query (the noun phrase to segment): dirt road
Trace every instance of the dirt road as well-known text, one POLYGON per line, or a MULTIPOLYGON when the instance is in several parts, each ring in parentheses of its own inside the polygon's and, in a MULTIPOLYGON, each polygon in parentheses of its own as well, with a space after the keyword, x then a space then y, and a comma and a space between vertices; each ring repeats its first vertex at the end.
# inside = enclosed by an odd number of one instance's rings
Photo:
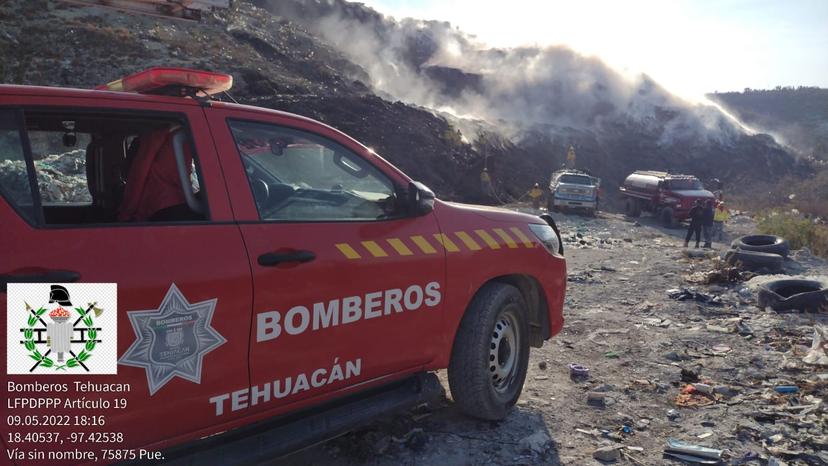
MULTIPOLYGON (((715 253, 699 258, 689 258, 682 246, 684 230, 664 230, 645 218, 636 223, 619 215, 603 214, 596 219, 556 214, 564 236, 570 277, 565 310, 566 324, 562 333, 531 353, 529 373, 517 409, 503 423, 472 420, 456 412, 449 397, 433 409, 424 408, 377 422, 363 429, 272 464, 465 465, 487 464, 576 465, 601 464, 592 457, 595 450, 605 446, 619 447, 620 464, 674 464, 662 456, 666 440, 672 438, 725 450, 723 464, 770 464, 795 464, 828 465, 828 408, 828 369, 805 365, 800 359, 811 344, 814 322, 826 323, 828 315, 777 314, 755 308, 755 294, 745 283, 699 285, 697 291, 721 297, 721 305, 670 299, 667 290, 695 286, 686 279, 694 272, 711 270, 715 253), (708 383, 714 395, 687 394, 685 404, 702 404, 707 406, 681 407, 675 401, 688 382, 708 383), (570 379, 569 363, 585 364, 590 370, 589 380, 577 382, 570 379), (798 393, 786 395, 775 393, 774 386, 797 385, 798 393), (604 402, 588 404, 589 392, 604 402)), ((786 263, 788 271, 806 275, 828 275, 827 263, 802 252, 786 263)), ((748 233, 753 228, 749 220, 736 218, 731 226, 732 234, 748 233)), ((720 253, 726 245, 717 243, 713 245, 720 253)))

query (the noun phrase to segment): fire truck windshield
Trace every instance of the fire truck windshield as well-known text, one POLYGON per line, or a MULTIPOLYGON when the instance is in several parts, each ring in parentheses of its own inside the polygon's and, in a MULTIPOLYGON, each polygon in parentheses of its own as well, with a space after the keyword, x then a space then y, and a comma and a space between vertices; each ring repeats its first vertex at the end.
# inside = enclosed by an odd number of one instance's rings
POLYGON ((591 178, 587 176, 577 175, 563 175, 560 179, 561 183, 573 184, 586 185, 588 186, 593 184, 591 178))
POLYGON ((666 182, 668 189, 673 191, 692 190, 700 190, 704 189, 703 185, 700 180, 694 179, 673 179, 666 182))

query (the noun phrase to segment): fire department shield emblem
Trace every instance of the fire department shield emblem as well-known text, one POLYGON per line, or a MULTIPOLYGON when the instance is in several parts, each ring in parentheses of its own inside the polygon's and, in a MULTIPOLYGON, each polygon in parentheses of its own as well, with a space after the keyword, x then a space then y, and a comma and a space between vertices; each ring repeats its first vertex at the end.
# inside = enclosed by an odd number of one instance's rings
POLYGON ((154 394, 167 383, 176 377, 200 384, 204 357, 211 351, 225 343, 226 339, 211 326, 212 317, 218 300, 214 299, 191 304, 173 283, 157 309, 127 312, 137 338, 123 355, 118 362, 123 365, 137 367, 145 369, 150 395, 154 394))
POLYGON ((198 353, 199 345, 195 325, 198 320, 198 313, 175 313, 167 317, 153 318, 148 321, 148 325, 152 333, 152 343, 149 353, 151 362, 155 364, 174 366, 180 362, 198 353))

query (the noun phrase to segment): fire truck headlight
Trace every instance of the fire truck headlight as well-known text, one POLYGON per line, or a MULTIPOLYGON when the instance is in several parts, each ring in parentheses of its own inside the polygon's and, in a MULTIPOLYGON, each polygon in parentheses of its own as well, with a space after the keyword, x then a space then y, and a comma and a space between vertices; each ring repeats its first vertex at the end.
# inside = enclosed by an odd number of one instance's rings
POLYGON ((532 232, 549 253, 556 256, 560 255, 561 247, 560 239, 551 226, 539 224, 528 224, 529 227, 532 232))

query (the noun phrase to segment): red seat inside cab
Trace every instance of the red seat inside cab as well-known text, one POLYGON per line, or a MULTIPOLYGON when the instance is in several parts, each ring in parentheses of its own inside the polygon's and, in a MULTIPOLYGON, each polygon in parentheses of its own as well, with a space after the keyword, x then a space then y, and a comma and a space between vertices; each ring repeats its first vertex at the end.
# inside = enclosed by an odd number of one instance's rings
MULTIPOLYGON (((176 133, 182 129, 161 128, 141 133, 138 140, 138 149, 129 169, 122 203, 118 211, 118 220, 124 222, 138 222, 158 220, 166 220, 171 211, 189 211, 177 169, 172 141, 176 133)), ((184 150, 186 168, 192 167, 192 153, 185 143, 184 150)), ((194 219, 192 214, 180 219, 185 220, 194 219)), ((187 178, 191 174, 188 169, 187 178)))

